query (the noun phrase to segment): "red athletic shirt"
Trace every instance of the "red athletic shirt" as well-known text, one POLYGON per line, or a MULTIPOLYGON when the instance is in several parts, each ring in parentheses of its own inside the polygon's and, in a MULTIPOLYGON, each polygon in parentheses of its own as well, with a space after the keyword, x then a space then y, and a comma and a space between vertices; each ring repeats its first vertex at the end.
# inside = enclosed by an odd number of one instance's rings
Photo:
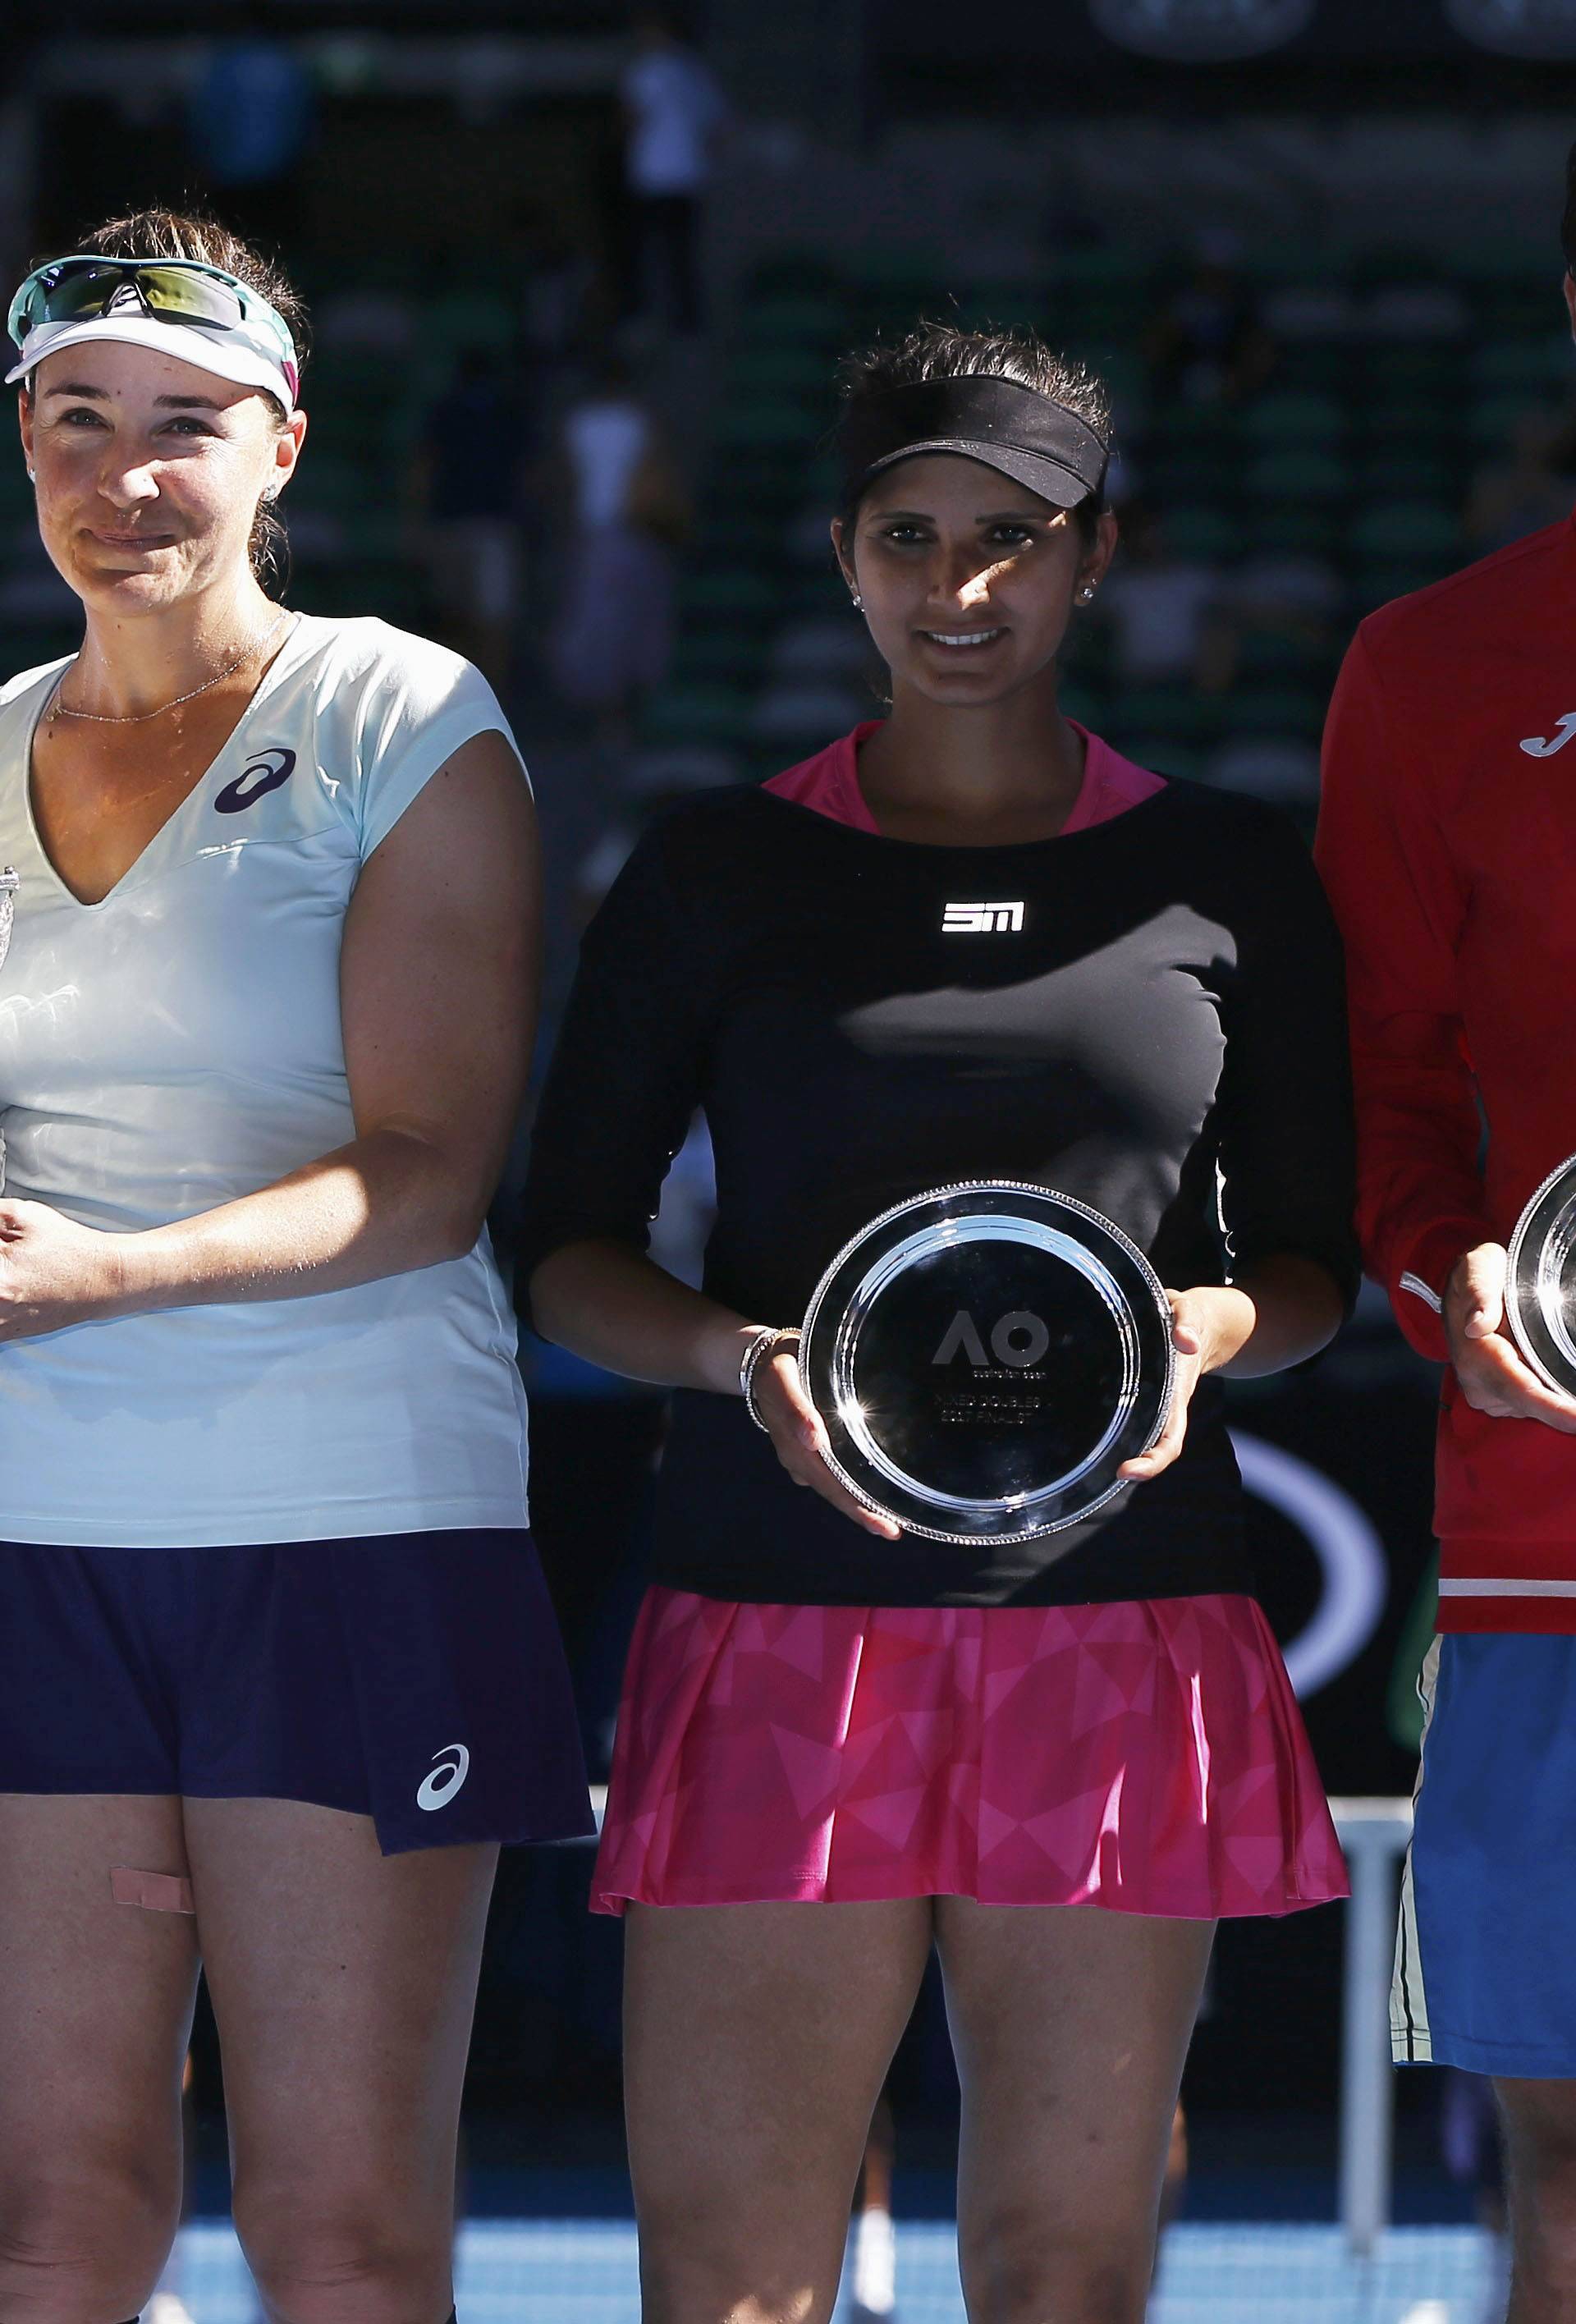
MULTIPOLYGON (((1475 1241, 1507 1241, 1530 1194, 1576 1146, 1576 527, 1571 520, 1537 533, 1443 583, 1387 606, 1362 625, 1346 657, 1327 725, 1317 858, 1346 943, 1359 1126, 1359 1222, 1368 1269, 1387 1286, 1405 1334, 1426 1357, 1447 1360, 1438 1302, 1452 1265, 1475 1241)), ((1437 1457, 1435 1523, 1442 1540, 1441 1628, 1576 1633, 1576 1441, 1536 1422, 1489 1417, 1470 1408, 1447 1369, 1437 1457)))

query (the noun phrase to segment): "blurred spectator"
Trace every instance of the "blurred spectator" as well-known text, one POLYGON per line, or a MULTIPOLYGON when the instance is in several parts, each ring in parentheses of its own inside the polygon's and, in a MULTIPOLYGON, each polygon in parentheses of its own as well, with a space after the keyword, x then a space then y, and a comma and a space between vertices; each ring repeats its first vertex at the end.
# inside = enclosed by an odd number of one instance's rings
POLYGON ((636 52, 620 85, 627 131, 625 170, 633 213, 636 309, 689 335, 700 330, 702 316, 696 244, 702 197, 710 180, 715 145, 727 112, 721 88, 706 65, 679 37, 668 17, 653 11, 641 13, 635 23, 636 52))
POLYGON ((313 118, 313 84, 294 47, 276 32, 272 10, 259 0, 232 10, 226 31, 212 47, 189 95, 188 116, 189 138, 196 159, 228 226, 244 235, 263 235, 272 244, 292 242, 298 228, 297 168, 306 146, 313 118))
POLYGON ((1571 504, 1571 468, 1576 464, 1576 424, 1568 411, 1538 405, 1525 410, 1513 430, 1507 456, 1495 457, 1479 468, 1471 482, 1462 524, 1474 554, 1481 556, 1569 515, 1571 504))
POLYGON ((490 351, 474 348, 461 352, 454 379, 428 413, 413 476, 435 596, 444 618, 447 639, 500 686, 508 684, 521 593, 523 542, 522 505, 526 499, 532 449, 520 397, 490 351))
POLYGON ((620 747, 629 740, 631 720, 642 695, 665 676, 674 644, 674 550, 687 530, 688 513, 681 484, 652 416, 634 388, 627 365, 615 356, 605 360, 597 381, 565 414, 561 432, 572 534, 560 612, 550 643, 554 676, 567 701, 597 712, 600 740, 620 747))
POLYGON ((1334 662, 1344 640, 1345 589, 1334 568, 1319 557, 1272 550, 1249 557, 1235 568, 1220 601, 1213 673, 1220 687, 1250 674, 1332 678, 1334 662))
POLYGON ((1199 235, 1189 268, 1168 293, 1162 294, 1147 344, 1152 386, 1157 396, 1180 394, 1193 401, 1240 401, 1261 388, 1276 365, 1276 346, 1262 322, 1253 291, 1239 271, 1240 252, 1236 235, 1216 229, 1199 235))
POLYGON ((528 209, 520 222, 523 254, 522 336, 526 348, 538 365, 550 374, 568 361, 585 342, 597 271, 585 250, 576 244, 561 217, 549 208, 528 209))
POLYGON ((1119 681, 1141 685, 1178 682, 1209 685, 1218 682, 1217 612, 1222 591, 1221 575, 1212 563, 1175 556, 1166 539, 1163 520, 1153 506, 1133 502, 1123 514, 1120 557, 1097 601, 1111 631, 1114 670, 1119 681))

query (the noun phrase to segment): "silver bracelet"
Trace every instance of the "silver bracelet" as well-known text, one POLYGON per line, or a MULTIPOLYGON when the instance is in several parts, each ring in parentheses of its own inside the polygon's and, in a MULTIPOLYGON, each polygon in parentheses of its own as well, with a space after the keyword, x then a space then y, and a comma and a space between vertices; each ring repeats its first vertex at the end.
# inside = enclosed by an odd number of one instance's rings
POLYGON ((753 1339, 741 1363, 741 1385, 747 1411, 757 1427, 767 1433, 767 1425, 756 1405, 753 1391, 756 1374, 763 1362, 788 1346, 798 1347, 801 1334, 797 1327, 764 1327, 753 1339))
POLYGON ((752 1331, 741 1356, 739 1366, 739 1379, 741 1395, 748 1396, 749 1384, 764 1343, 773 1336, 776 1327, 760 1324, 752 1331))

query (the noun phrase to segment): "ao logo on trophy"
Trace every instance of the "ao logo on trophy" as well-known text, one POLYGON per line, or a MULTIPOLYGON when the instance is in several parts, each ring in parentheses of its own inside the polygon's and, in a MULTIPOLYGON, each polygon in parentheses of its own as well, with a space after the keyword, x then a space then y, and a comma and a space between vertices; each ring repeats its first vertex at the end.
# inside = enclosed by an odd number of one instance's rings
MULTIPOLYGON (((1024 1309, 1005 1314, 994 1325, 990 1334, 990 1349, 1000 1364, 1023 1370, 1041 1361, 1050 1344, 1050 1332, 1041 1318, 1024 1309)), ((932 1361, 938 1365, 951 1362, 962 1352, 976 1369, 987 1368, 991 1359, 973 1317, 967 1310, 959 1310, 948 1328, 932 1361)))

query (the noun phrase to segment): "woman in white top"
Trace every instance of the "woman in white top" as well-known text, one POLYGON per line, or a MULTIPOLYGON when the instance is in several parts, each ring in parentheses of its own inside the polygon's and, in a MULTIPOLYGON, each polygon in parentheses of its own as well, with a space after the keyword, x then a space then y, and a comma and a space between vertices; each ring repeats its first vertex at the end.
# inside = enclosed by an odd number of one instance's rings
POLYGON ((45 546, 87 614, 79 653, 0 687, 0 2318, 111 2324, 141 2308, 164 2264, 178 2214, 180 2071, 201 1959, 223 2041, 236 2223, 271 2318, 306 2324, 439 2324, 449 2312, 455 2128, 496 1845, 584 1831, 587 1803, 561 1653, 526 1531, 524 1416, 511 1320, 482 1224, 518 1103, 532 1028, 537 869, 529 785, 487 685, 456 656, 378 622, 294 616, 266 594, 278 497, 306 435, 287 285, 249 249, 216 227, 154 211, 115 222, 28 280, 12 308, 23 440, 45 546))

